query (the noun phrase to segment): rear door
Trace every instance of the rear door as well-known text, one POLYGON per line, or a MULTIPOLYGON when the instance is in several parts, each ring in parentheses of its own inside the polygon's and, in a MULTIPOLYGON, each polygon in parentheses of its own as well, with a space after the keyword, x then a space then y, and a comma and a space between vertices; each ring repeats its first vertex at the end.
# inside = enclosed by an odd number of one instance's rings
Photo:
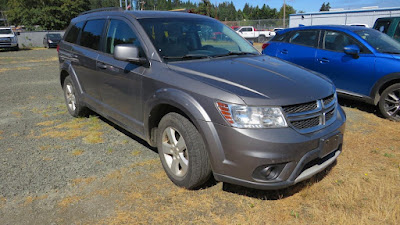
POLYGON ((101 82, 98 74, 96 70, 96 61, 99 54, 102 33, 106 20, 104 19, 93 19, 87 21, 83 28, 79 38, 78 39, 78 45, 72 45, 72 56, 75 60, 71 61, 78 79, 81 85, 84 95, 86 102, 95 107, 101 102, 101 99, 99 89, 101 82))
POLYGON ((329 77, 334 83, 338 89, 340 89, 364 95, 369 95, 369 91, 372 85, 373 78, 375 73, 375 56, 363 45, 354 38, 347 34, 342 32, 330 30, 323 31, 323 40, 321 44, 321 48, 316 51, 316 64, 315 71, 319 72, 329 77), (353 44, 358 46, 361 51, 359 57, 355 58, 352 56, 344 53, 344 47, 353 44))
POLYGON ((292 31, 286 41, 280 43, 277 49, 276 56, 284 60, 291 62, 309 69, 314 69, 315 63, 316 48, 318 45, 320 30, 313 29, 311 30, 298 30, 292 31))
POLYGON ((128 125, 129 127, 141 132, 143 127, 142 101, 141 95, 142 91, 142 75, 148 68, 140 65, 118 60, 113 57, 115 46, 122 44, 130 44, 139 47, 140 51, 140 57, 145 57, 141 42, 138 35, 135 31, 133 24, 129 21, 121 17, 113 17, 108 22, 108 28, 105 33, 104 50, 99 56, 97 62, 97 72, 102 77, 101 94, 104 109, 108 115, 120 122, 125 126, 128 125))

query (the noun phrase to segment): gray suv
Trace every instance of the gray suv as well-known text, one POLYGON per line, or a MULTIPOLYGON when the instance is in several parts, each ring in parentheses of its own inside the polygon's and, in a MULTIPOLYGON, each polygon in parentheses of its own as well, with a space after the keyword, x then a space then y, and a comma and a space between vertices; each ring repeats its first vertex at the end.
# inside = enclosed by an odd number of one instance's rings
POLYGON ((286 187, 309 178, 333 163, 341 152, 346 117, 337 100, 335 88, 331 81, 323 76, 272 57, 262 55, 248 42, 228 27, 218 21, 208 17, 188 13, 153 11, 123 11, 119 9, 102 9, 84 13, 73 19, 59 47, 60 77, 68 110, 72 116, 86 116, 89 108, 157 148, 163 166, 168 176, 176 185, 190 189, 199 188, 213 176, 216 180, 259 189, 277 189, 286 187))

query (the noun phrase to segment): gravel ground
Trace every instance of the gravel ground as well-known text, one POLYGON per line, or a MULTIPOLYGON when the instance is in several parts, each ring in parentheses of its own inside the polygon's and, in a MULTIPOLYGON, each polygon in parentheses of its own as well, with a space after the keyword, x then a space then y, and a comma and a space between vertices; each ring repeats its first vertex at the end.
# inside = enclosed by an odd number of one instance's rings
POLYGON ((18 52, 12 52, 4 51, 0 52, 0 179, 0 212, 1 224, 25 224, 33 219, 34 214, 46 215, 44 219, 37 218, 34 223, 45 224, 53 220, 46 212, 50 212, 58 218, 57 211, 53 206, 68 193, 69 187, 83 179, 98 177, 102 177, 111 172, 135 163, 158 159, 158 155, 151 149, 143 145, 141 141, 128 136, 111 125, 95 116, 85 119, 75 119, 68 114, 64 104, 63 93, 58 80, 59 71, 57 53, 55 49, 39 49, 37 50, 22 50, 18 52), (25 203, 27 199, 41 197, 47 199, 45 207, 33 207, 30 215, 25 208, 21 209, 20 205, 25 203))

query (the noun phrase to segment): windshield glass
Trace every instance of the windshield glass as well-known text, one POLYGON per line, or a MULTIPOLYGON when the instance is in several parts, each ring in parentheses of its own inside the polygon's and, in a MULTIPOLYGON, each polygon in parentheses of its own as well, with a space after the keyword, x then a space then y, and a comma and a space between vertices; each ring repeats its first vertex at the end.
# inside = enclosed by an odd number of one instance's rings
POLYGON ((48 38, 51 39, 61 39, 61 35, 59 34, 48 34, 48 38))
POLYGON ((380 32, 376 30, 370 29, 367 29, 363 30, 359 30, 354 32, 367 42, 374 48, 378 51, 382 53, 396 54, 400 54, 400 43, 396 41, 387 35, 380 32))
POLYGON ((152 18, 150 19, 140 19, 139 21, 162 58, 166 60, 173 61, 186 60, 200 58, 222 57, 230 55, 240 55, 251 54, 258 55, 260 54, 254 47, 225 25, 217 21, 209 19, 177 18, 152 18))
POLYGON ((0 29, 0 34, 12 34, 12 33, 11 29, 0 29))

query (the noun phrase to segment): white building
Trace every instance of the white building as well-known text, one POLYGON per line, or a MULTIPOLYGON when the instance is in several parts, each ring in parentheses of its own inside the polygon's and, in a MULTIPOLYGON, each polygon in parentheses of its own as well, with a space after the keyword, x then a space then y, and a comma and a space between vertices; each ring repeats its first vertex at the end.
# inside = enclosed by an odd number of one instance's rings
POLYGON ((400 17, 400 7, 383 8, 373 7, 366 7, 356 10, 352 10, 336 9, 329 11, 325 12, 305 13, 291 14, 289 17, 289 27, 298 27, 299 25, 303 25, 307 26, 312 25, 342 25, 361 24, 365 24, 369 27, 373 27, 374 23, 377 18, 386 17, 400 17))

